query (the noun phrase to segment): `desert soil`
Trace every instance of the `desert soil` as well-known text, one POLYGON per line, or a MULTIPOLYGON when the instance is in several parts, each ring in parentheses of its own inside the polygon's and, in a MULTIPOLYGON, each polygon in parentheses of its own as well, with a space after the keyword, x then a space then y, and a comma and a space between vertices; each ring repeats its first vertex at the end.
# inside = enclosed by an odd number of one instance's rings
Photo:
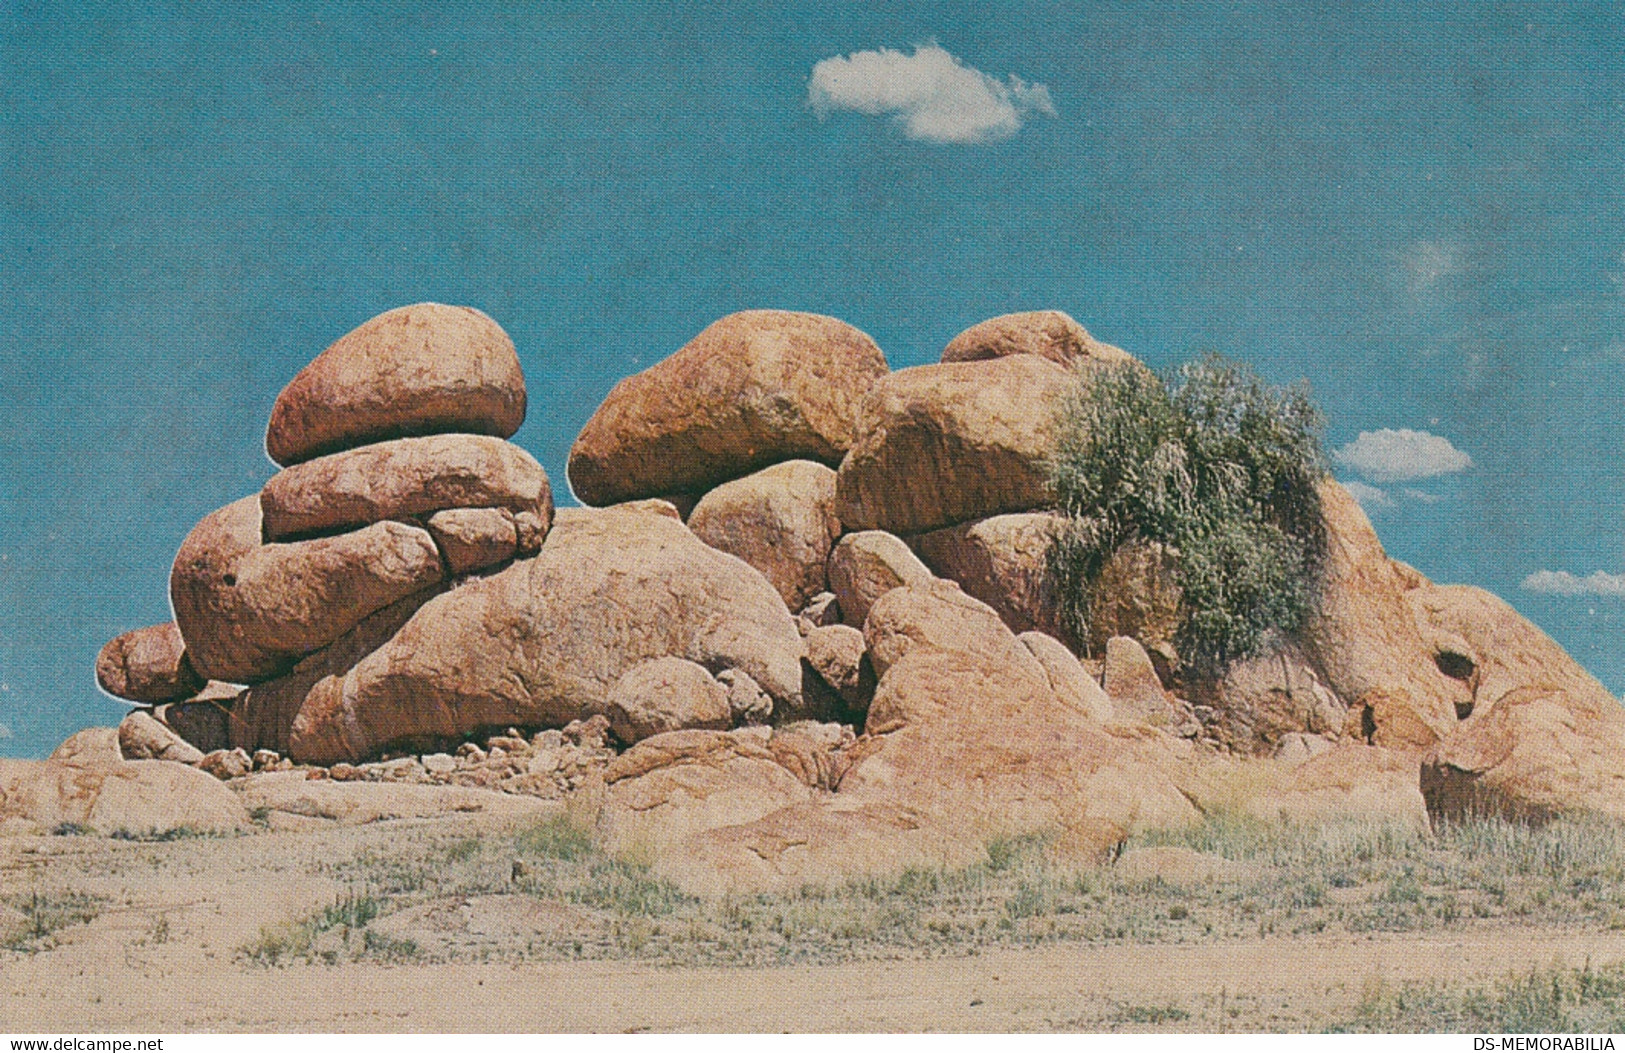
MULTIPOLYGON (((345 889, 317 864, 364 843, 478 828, 495 820, 456 817, 365 828, 267 832, 248 837, 141 844, 86 837, 0 837, 0 895, 77 890, 104 899, 94 919, 60 929, 40 950, 0 952, 0 1030, 13 1032, 188 1031, 742 1031, 1317 1030, 1347 1019, 1374 985, 1488 981, 1547 965, 1625 962, 1625 930, 1501 922, 1417 933, 1293 936, 1155 945, 1056 943, 955 955, 768 967, 667 966, 635 961, 488 961, 259 965, 240 951, 265 929, 320 910, 345 889)), ((475 906, 501 916, 504 895, 475 906)))

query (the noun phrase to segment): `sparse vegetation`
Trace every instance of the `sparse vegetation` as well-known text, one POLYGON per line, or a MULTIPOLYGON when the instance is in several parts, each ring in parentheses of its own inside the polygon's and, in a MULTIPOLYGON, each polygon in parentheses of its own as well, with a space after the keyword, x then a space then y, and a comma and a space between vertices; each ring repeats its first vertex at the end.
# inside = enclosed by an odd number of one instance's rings
POLYGON ((1051 566, 1070 626, 1080 639, 1088 640, 1091 587, 1114 552, 1135 541, 1157 542, 1173 554, 1186 614, 1176 642, 1183 662, 1195 669, 1211 669, 1255 651, 1271 630, 1294 631, 1313 607, 1317 574, 1325 544, 1316 484, 1326 469, 1321 443, 1322 417, 1303 388, 1274 389, 1240 364, 1212 355, 1158 379, 1137 365, 1118 366, 1090 376, 1064 410, 1052 474, 1061 505, 1074 525, 1052 545, 1051 566))
POLYGON ((1395 988, 1375 979, 1367 983, 1353 1018, 1330 1030, 1348 1032, 1480 1032, 1522 1034, 1543 1033, 1616 1033, 1625 1029, 1625 966, 1593 969, 1589 962, 1579 969, 1552 967, 1512 976, 1494 985, 1402 985, 1395 988))
POLYGON ((25 894, 0 897, 0 949, 27 952, 47 950, 56 945, 54 935, 64 927, 87 922, 97 916, 104 901, 99 897, 75 891, 44 892, 36 890, 25 894))

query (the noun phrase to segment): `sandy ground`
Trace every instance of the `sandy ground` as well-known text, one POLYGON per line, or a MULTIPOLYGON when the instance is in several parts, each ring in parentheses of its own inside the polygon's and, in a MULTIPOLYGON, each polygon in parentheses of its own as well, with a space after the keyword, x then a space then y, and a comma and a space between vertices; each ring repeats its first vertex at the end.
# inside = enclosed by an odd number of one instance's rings
POLYGON ((60 931, 57 947, 31 954, 0 952, 0 1031, 917 1031, 1144 1030, 1144 1008, 1176 1007, 1188 1015, 1166 1027, 1183 1031, 1317 1030, 1347 1017, 1373 984, 1488 980, 1556 962, 1605 964, 1625 960, 1625 932, 1504 926, 1408 935, 1272 938, 1212 944, 1090 946, 1071 944, 993 951, 972 956, 764 968, 662 967, 634 961, 472 964, 254 966, 235 954, 264 927, 330 903, 339 886, 314 873, 311 863, 364 837, 392 836, 375 827, 145 845, 74 838, 0 838, 0 892, 71 887, 107 897, 109 903, 93 921, 60 931))

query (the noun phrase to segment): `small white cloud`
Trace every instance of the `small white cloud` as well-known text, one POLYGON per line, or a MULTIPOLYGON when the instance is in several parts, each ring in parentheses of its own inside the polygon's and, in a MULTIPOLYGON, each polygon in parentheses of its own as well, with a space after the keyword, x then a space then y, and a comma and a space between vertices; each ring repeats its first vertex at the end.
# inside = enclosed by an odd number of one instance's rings
POLYGON ((1402 494, 1407 498, 1425 504, 1435 504, 1444 499, 1439 495, 1413 488, 1407 487, 1402 489, 1402 494))
POLYGON ((1374 432, 1362 432, 1355 441, 1334 452, 1331 457, 1339 464, 1352 469, 1367 479, 1379 483, 1389 483, 1441 476, 1471 468, 1473 463, 1469 455, 1455 448, 1447 438, 1409 429, 1381 429, 1374 432))
POLYGON ((0 722, 0 740, 6 740, 12 738, 13 734, 9 726, 2 722, 0 722))
POLYGON ((1047 88, 1011 75, 1004 82, 966 65, 939 45, 931 44, 916 48, 912 56, 886 48, 824 59, 813 66, 808 92, 808 103, 821 119, 834 110, 849 110, 870 115, 894 115, 908 137, 935 143, 974 144, 1005 138, 1020 130, 1025 119, 1034 115, 1057 115, 1047 88))
POLYGON ((1341 484, 1367 512, 1395 507, 1395 502, 1387 492, 1379 488, 1357 481, 1342 481, 1341 484))
POLYGON ((1445 279, 1462 271, 1459 251, 1451 245, 1435 241, 1418 241, 1409 246, 1401 255, 1401 262, 1406 274, 1407 284, 1413 294, 1420 295, 1427 294, 1445 279))
POLYGON ((1522 589, 1532 592, 1570 596, 1589 595, 1625 597, 1625 575, 1611 574, 1598 570, 1583 578, 1566 571, 1541 570, 1527 576, 1521 583, 1522 589))

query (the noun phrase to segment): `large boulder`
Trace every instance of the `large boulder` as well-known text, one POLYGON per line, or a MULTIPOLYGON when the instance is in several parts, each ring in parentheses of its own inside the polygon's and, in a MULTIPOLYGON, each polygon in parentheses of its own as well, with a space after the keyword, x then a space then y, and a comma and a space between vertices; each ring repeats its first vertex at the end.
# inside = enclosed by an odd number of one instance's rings
POLYGON ((868 659, 865 640, 861 631, 846 625, 832 625, 813 629, 806 636, 807 662, 825 684, 837 694, 847 711, 860 714, 867 711, 875 686, 875 673, 868 659))
POLYGON ((1388 559, 1364 512, 1344 488, 1328 479, 1319 487, 1328 544, 1320 600, 1302 632, 1306 655, 1321 672, 1324 685, 1355 711, 1351 723, 1359 722, 1369 743, 1398 750, 1425 751, 1455 729, 1458 709, 1472 705, 1468 686, 1440 671, 1414 620, 1406 595, 1408 578, 1388 559))
POLYGON ((146 710, 135 710, 126 716, 117 729, 121 756, 126 760, 165 760, 194 766, 203 759, 204 753, 146 710))
POLYGON ((524 378, 513 343, 497 323, 474 308, 422 303, 385 311, 338 340, 302 370, 279 395, 273 408, 266 438, 266 451, 277 464, 286 466, 351 447, 409 436, 454 432, 510 437, 524 420, 526 405, 524 378))
POLYGON ((1042 310, 1002 315, 974 325, 957 335, 944 349, 940 360, 946 363, 984 360, 1016 355, 1034 355, 1067 367, 1084 360, 1106 364, 1134 362, 1133 357, 1123 350, 1096 340, 1068 314, 1055 310, 1042 310))
POLYGON ((1102 687, 1087 671, 1071 650, 1055 638, 1037 631, 1024 631, 1017 637, 1044 669, 1052 689, 1059 700, 1093 719, 1103 722, 1113 719, 1114 713, 1113 703, 1102 687))
POLYGON ((604 710, 612 687, 628 669, 651 659, 675 655, 717 672, 733 669, 748 674, 773 701, 775 712, 791 716, 801 707, 801 638, 785 604, 765 578, 740 560, 706 546, 680 523, 662 515, 603 511, 559 518, 538 556, 458 587, 425 603, 387 643, 341 676, 329 676, 312 687, 293 726, 289 749, 296 760, 319 763, 366 758, 395 742, 457 737, 483 727, 560 725, 604 710))
POLYGON ((472 787, 383 782, 313 780, 302 770, 256 773, 233 781, 229 794, 235 791, 247 807, 267 813, 274 825, 287 816, 353 826, 388 820, 456 816, 464 820, 474 815, 538 821, 559 816, 564 813, 562 804, 523 794, 500 793, 472 787))
POLYGON ((375 611, 439 583, 445 574, 440 554, 430 535, 420 528, 388 520, 339 536, 287 543, 263 543, 259 497, 255 494, 208 515, 189 533, 176 558, 170 580, 171 602, 193 666, 204 676, 231 682, 251 682, 281 675, 302 657, 329 644, 375 611))
POLYGON ((740 558, 764 574, 777 589, 791 611, 801 611, 813 597, 827 590, 827 563, 831 550, 842 530, 834 512, 836 472, 825 465, 803 459, 784 462, 714 488, 699 501, 688 518, 688 526, 703 542, 740 558))
POLYGON ((703 667, 685 659, 669 656, 650 660, 632 668, 619 678, 609 692, 605 710, 612 730, 622 743, 629 745, 662 733, 689 729, 708 730, 727 730, 733 722, 727 689, 703 667))
POLYGON ((532 513, 515 513, 506 508, 455 508, 443 510, 427 517, 423 522, 440 551, 451 574, 457 576, 499 564, 516 557, 530 555, 539 549, 550 521, 532 513))
POLYGON ((568 476, 575 495, 590 506, 704 490, 781 460, 804 458, 835 465, 857 437, 859 406, 870 386, 888 371, 884 356, 869 337, 838 319, 785 311, 745 311, 714 322, 670 358, 618 383, 578 436, 569 455, 568 476))
POLYGON ((1422 788, 1433 813, 1454 817, 1482 813, 1538 818, 1560 813, 1596 812, 1625 820, 1625 708, 1558 645, 1499 598, 1473 587, 1421 585, 1409 593, 1412 609, 1436 647, 1435 661, 1474 689, 1462 723, 1429 753, 1422 768, 1422 788))
MULTIPOLYGON (((890 667, 914 649, 953 651, 980 655, 1001 666, 1048 685, 1048 677, 1041 664, 988 605, 964 593, 956 584, 939 578, 889 591, 872 607, 865 622, 864 639, 876 676, 884 678, 890 667)), ((871 708, 869 724, 873 727, 874 712, 871 708)))
POLYGON ((501 439, 478 435, 438 435, 381 442, 316 458, 278 472, 259 494, 265 540, 276 541, 352 529, 385 520, 414 517, 454 508, 501 508, 538 517, 544 530, 551 524, 553 505, 548 478, 542 467, 524 450, 501 439))
POLYGON ((4 811, 50 829, 66 824, 98 833, 156 837, 181 831, 226 832, 247 828, 248 815, 234 794, 215 778, 187 765, 167 760, 125 761, 120 751, 118 730, 92 727, 69 737, 46 761, 31 767, 5 791, 4 811))
POLYGON ((899 534, 921 533, 993 515, 1043 508, 1055 502, 1046 467, 1055 447, 1058 410, 1076 380, 1067 370, 1034 355, 1019 355, 985 361, 948 363, 903 369, 878 381, 863 404, 861 435, 839 467, 837 513, 846 529, 883 529, 899 534))
POLYGON ((929 581, 934 576, 901 539, 884 531, 860 531, 843 536, 832 549, 828 565, 829 582, 842 621, 850 626, 861 629, 874 602, 895 588, 929 581))
POLYGON ((110 694, 131 701, 153 704, 185 699, 204 686, 205 681, 196 671, 187 657, 181 632, 173 621, 123 633, 104 645, 96 660, 96 676, 101 687, 110 694))
POLYGON ((1107 640, 1101 685, 1113 704, 1113 715, 1116 720, 1167 726, 1175 721, 1175 712, 1153 663, 1145 649, 1133 638, 1120 636, 1107 640))
POLYGON ((1268 641, 1260 654, 1230 663, 1216 679, 1191 684, 1206 731, 1211 738, 1233 752, 1262 755, 1272 755, 1291 736, 1298 734, 1339 737, 1347 723, 1347 706, 1323 682, 1300 644, 1293 640, 1278 637, 1268 641))
POLYGON ((966 593, 992 606, 1016 633, 1036 630, 1058 638, 1065 635, 1048 560, 1051 543, 1067 521, 1055 513, 1036 512, 999 515, 912 537, 910 544, 935 575, 956 581, 966 593))

